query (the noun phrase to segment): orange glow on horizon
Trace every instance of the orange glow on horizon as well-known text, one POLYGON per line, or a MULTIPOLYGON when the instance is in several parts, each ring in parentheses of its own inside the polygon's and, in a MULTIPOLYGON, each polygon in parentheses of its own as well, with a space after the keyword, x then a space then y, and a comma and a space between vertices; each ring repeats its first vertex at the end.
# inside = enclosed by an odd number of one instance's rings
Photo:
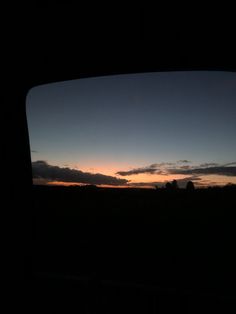
MULTIPOLYGON (((104 175, 111 176, 119 178, 128 180, 128 183, 123 185, 109 185, 105 184, 97 185, 98 187, 107 188, 155 188, 155 183, 159 186, 165 185, 166 182, 170 182, 174 180, 188 179, 191 176, 187 175, 175 175, 171 174, 163 175, 143 173, 134 175, 126 176, 122 176, 115 174, 123 167, 113 164, 113 167, 109 167, 104 165, 103 167, 85 168, 80 167, 79 170, 86 172, 94 173, 99 173, 104 175)), ((197 187, 220 186, 224 186, 229 183, 236 184, 236 177, 231 177, 220 175, 201 175, 203 176, 198 176, 202 179, 194 182, 195 186, 197 187)), ((32 180, 35 185, 64 186, 79 186, 90 185, 84 183, 74 182, 54 181, 50 181, 46 179, 37 178, 32 180)))
POLYGON ((111 176, 122 177, 116 174, 116 173, 121 170, 126 169, 130 170, 139 165, 129 164, 126 162, 118 162, 120 163, 114 162, 94 161, 93 164, 90 160, 88 164, 84 162, 82 163, 84 164, 71 164, 69 167, 72 169, 79 170, 84 172, 88 172, 93 174, 97 174, 97 173, 105 175, 111 176))
POLYGON ((220 175, 204 175, 206 176, 202 176, 202 183, 204 183, 208 186, 212 185, 216 185, 223 186, 229 183, 236 184, 236 177, 231 177, 220 175))
MULTIPOLYGON (((119 171, 121 171, 121 169, 125 169, 130 170, 134 168, 130 166, 128 167, 124 167, 124 163, 123 165, 119 165, 114 163, 110 163, 102 166, 101 165, 92 167, 86 167, 78 166, 79 171, 80 170, 84 172, 88 172, 94 174, 101 174, 109 176, 113 176, 118 178, 125 179, 129 181, 129 185, 142 182, 144 183, 161 182, 165 183, 165 182, 174 180, 183 179, 189 177, 189 175, 170 175, 172 174, 165 175, 153 174, 143 173, 134 175, 126 176, 121 176, 116 173, 119 171)), ((74 167, 73 169, 77 170, 77 168, 74 167)))
POLYGON ((189 177, 189 175, 172 175, 170 174, 166 175, 152 174, 148 174, 142 173, 144 174, 140 174, 129 176, 125 176, 121 177, 124 178, 131 181, 129 182, 132 184, 133 182, 133 184, 141 182, 146 183, 158 182, 162 182, 164 183, 168 181, 183 179, 189 177))
POLYGON ((72 182, 56 181, 49 181, 51 182, 47 182, 46 185, 61 186, 82 186, 86 184, 76 182, 72 182))

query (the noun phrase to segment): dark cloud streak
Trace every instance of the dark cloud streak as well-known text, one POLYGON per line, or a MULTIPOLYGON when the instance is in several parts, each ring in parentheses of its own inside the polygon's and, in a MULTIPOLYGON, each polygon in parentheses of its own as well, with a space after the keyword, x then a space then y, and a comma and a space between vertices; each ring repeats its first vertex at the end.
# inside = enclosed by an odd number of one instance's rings
POLYGON ((53 181, 72 182, 90 184, 100 185, 104 184, 109 185, 124 185, 128 183, 128 180, 105 175, 97 173, 98 174, 93 174, 88 172, 84 172, 80 170, 78 170, 67 168, 63 168, 56 166, 49 165, 46 161, 38 161, 32 162, 33 178, 38 179, 45 179, 49 181, 53 181))
POLYGON ((143 168, 138 168, 126 171, 120 171, 115 174, 122 176, 126 176, 138 174, 147 173, 152 174, 156 173, 156 168, 152 167, 147 167, 143 168))
POLYGON ((180 160, 175 163, 160 163, 152 164, 148 166, 139 168, 135 168, 127 171, 120 171, 115 174, 122 176, 127 176, 141 174, 145 173, 148 174, 154 174, 165 175, 172 174, 193 175, 213 175, 236 176, 236 167, 233 166, 236 165, 235 161, 226 164, 220 165, 217 163, 203 163, 197 166, 181 165, 177 166, 178 163, 191 163, 187 160, 180 160), (169 167, 172 166, 172 168, 169 167))
POLYGON ((236 162, 231 162, 224 165, 227 166, 234 166, 235 165, 236 167, 236 162))
POLYGON ((219 166, 219 164, 217 163, 204 163, 199 165, 201 166, 199 167, 204 167, 202 168, 208 167, 212 167, 219 166))
POLYGON ((236 176, 236 167, 221 166, 217 166, 218 167, 195 168, 189 169, 171 169, 168 171, 172 174, 195 175, 193 174, 204 175, 215 175, 232 176, 236 176))
POLYGON ((175 164, 176 163, 168 162, 163 162, 159 163, 155 163, 145 167, 136 168, 126 171, 120 171, 115 174, 122 176, 127 176, 141 174, 145 173, 148 174, 155 174, 164 175, 168 174, 166 172, 163 168, 164 166, 164 168, 168 166, 174 166, 175 164))

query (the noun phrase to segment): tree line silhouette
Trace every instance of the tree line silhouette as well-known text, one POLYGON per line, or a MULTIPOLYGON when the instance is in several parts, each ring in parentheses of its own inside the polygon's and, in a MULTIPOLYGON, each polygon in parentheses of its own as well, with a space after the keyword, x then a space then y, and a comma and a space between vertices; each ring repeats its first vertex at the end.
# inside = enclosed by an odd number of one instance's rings
MULTIPOLYGON (((179 188, 177 180, 173 180, 171 183, 169 182, 166 183, 165 188, 168 190, 177 190, 179 188)), ((186 190, 191 191, 193 191, 195 188, 194 183, 192 181, 188 181, 186 185, 186 190)))
MULTIPOLYGON (((172 182, 167 182, 165 185, 165 189, 169 191, 174 190, 180 189, 179 188, 177 180, 173 180, 172 182)), ((192 181, 188 181, 186 185, 186 190, 191 191, 195 190, 195 187, 193 182, 192 181)), ((158 185, 155 185, 155 188, 158 189, 158 185)))

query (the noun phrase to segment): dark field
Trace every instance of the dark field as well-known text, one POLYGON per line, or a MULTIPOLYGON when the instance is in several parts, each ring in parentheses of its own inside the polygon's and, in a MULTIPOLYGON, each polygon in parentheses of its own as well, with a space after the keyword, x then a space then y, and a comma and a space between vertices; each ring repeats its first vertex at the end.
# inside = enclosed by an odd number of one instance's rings
POLYGON ((88 276, 105 282, 111 280, 123 283, 155 285, 164 289, 196 289, 201 292, 219 293, 223 295, 235 295, 236 271, 235 243, 236 237, 236 212, 235 189, 220 188, 190 191, 183 190, 171 191, 164 190, 80 188, 72 187, 53 187, 33 186, 34 204, 32 238, 32 264, 34 273, 49 273, 59 275, 71 275, 81 277, 88 276))
POLYGON ((51 272, 59 274, 76 275, 82 276, 91 274, 98 277, 102 280, 114 280, 153 284, 166 287, 198 288, 202 289, 219 290, 229 293, 234 293, 236 274, 235 242, 236 238, 236 218, 235 189, 215 189, 197 190, 190 192, 185 190, 169 191, 164 190, 104 189, 74 188, 33 186, 34 200, 33 227, 32 247, 33 251, 33 270, 37 272, 51 272))

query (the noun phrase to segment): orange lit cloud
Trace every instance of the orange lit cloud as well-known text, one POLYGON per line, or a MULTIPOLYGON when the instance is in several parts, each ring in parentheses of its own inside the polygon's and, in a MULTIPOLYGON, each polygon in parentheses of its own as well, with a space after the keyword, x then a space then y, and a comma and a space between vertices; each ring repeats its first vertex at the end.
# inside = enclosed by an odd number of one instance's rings
POLYGON ((82 186, 86 184, 83 184, 75 182, 71 182, 57 181, 50 181, 52 182, 47 182, 47 185, 58 186, 82 186))

